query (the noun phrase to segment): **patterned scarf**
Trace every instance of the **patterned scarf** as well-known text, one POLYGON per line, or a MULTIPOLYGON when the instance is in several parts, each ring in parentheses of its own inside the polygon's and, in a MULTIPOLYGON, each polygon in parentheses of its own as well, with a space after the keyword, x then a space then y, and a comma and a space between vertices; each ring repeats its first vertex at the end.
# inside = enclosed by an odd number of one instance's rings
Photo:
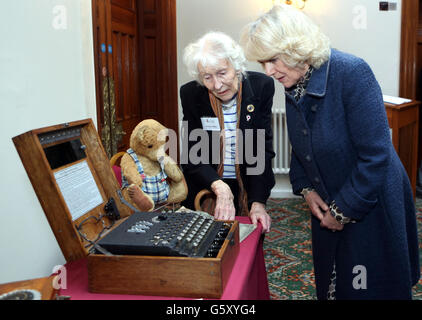
MULTIPOLYGON (((236 143, 236 152, 235 171, 239 186, 239 205, 240 215, 244 216, 248 216, 249 212, 247 202, 247 195, 243 185, 243 182, 240 175, 240 171, 238 157, 238 143, 236 143)), ((212 108, 219 122, 221 130, 225 129, 224 128, 224 116, 221 101, 213 94, 209 91, 209 97, 212 108)), ((221 178, 223 176, 224 166, 224 135, 221 135, 220 140, 220 157, 221 161, 217 169, 217 173, 221 178)), ((237 95, 237 129, 239 128, 240 118, 242 90, 242 83, 239 79, 239 89, 237 95)))
POLYGON ((308 69, 304 76, 301 77, 295 85, 288 89, 286 89, 286 92, 296 100, 296 102, 300 100, 301 97, 305 94, 307 86, 311 77, 312 73, 314 69, 311 65, 308 69))

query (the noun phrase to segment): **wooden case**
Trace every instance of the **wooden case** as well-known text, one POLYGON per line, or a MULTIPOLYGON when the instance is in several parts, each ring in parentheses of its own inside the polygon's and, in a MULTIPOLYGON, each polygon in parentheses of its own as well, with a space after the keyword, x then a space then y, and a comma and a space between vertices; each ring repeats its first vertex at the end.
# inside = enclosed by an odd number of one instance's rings
POLYGON ((13 141, 39 200, 67 262, 88 257, 89 291, 99 293, 173 296, 219 298, 222 294, 239 251, 239 226, 237 221, 233 222, 229 233, 216 258, 200 258, 156 256, 106 255, 92 253, 93 244, 122 222, 133 213, 131 209, 122 203, 119 196, 120 188, 96 130, 91 119, 79 121, 33 130, 15 137, 13 141), (106 213, 105 206, 112 197, 120 214, 120 219, 113 222, 106 213))

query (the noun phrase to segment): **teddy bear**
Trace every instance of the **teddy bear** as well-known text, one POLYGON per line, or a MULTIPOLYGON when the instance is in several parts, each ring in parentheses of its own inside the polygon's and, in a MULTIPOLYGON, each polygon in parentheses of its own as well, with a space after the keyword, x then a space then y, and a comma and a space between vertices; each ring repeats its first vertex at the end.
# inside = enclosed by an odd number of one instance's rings
POLYGON ((186 199, 188 191, 187 185, 183 174, 176 162, 169 156, 165 152, 165 146, 168 129, 156 120, 152 119, 147 119, 140 122, 133 130, 130 139, 130 147, 121 159, 120 166, 122 170, 122 186, 124 195, 135 207, 141 211, 152 211, 159 204, 163 204, 178 203, 186 199))

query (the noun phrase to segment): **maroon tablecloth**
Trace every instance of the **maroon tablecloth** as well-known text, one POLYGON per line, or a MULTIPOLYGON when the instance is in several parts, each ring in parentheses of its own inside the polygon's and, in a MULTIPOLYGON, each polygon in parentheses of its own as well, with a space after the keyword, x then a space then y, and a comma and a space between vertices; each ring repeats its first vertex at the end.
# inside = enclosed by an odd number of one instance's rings
MULTIPOLYGON (((258 225, 254 232, 249 235, 244 241, 240 243, 239 254, 236 261, 221 300, 256 300, 269 299, 269 291, 263 251, 263 237, 261 234, 262 226, 258 225)), ((88 283, 87 260, 83 259, 66 264, 66 289, 60 289, 60 295, 70 296, 72 300, 130 300, 177 299, 190 299, 192 298, 176 297, 153 296, 131 295, 105 294, 96 294, 88 292, 88 283)), ((241 223, 250 223, 249 217, 235 217, 241 223)))

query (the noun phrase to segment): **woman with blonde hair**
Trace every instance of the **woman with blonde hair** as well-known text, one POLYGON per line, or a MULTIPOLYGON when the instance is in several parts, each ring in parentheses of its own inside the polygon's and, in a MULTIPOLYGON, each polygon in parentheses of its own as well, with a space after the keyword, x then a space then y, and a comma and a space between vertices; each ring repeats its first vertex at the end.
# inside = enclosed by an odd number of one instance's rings
POLYGON ((420 276, 418 243, 414 201, 408 177, 392 145, 381 89, 371 69, 365 61, 357 57, 331 48, 329 39, 321 31, 304 13, 285 5, 277 5, 258 19, 246 26, 242 33, 241 40, 247 58, 260 62, 267 74, 283 84, 285 90, 288 131, 292 150, 289 176, 294 194, 303 196, 312 214, 312 246, 317 293, 318 299, 411 299, 411 287, 416 284, 420 276))

